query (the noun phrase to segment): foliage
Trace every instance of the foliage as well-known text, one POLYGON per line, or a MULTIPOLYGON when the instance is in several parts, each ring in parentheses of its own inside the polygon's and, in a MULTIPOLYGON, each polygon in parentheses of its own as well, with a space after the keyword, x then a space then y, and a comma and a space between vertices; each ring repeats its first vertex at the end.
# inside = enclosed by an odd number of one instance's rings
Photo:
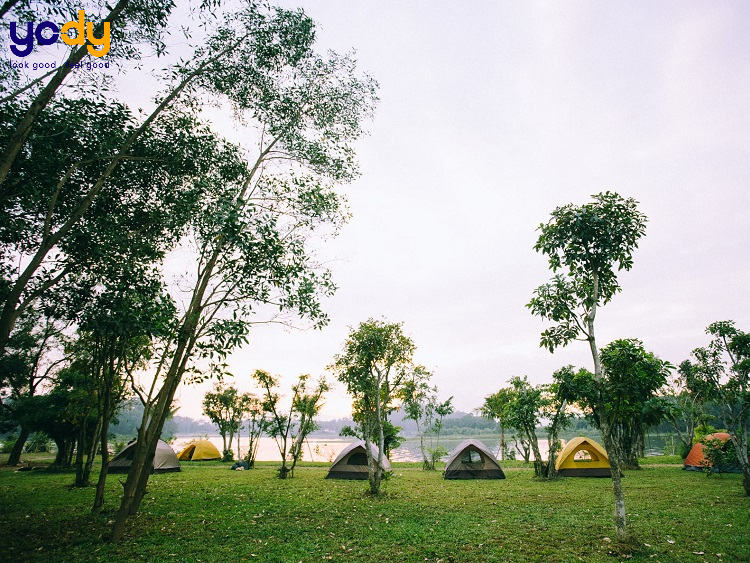
POLYGON ((368 460, 370 491, 376 495, 380 493, 382 458, 385 446, 384 428, 389 412, 395 408, 393 404, 412 371, 412 359, 415 349, 413 341, 403 333, 401 324, 391 323, 370 318, 351 330, 344 344, 343 352, 334 357, 334 363, 329 367, 346 387, 354 402, 354 411, 358 413, 361 433, 365 441, 365 449, 368 460), (372 435, 377 436, 377 460, 373 459, 370 444, 372 435), (377 462, 378 471, 374 470, 377 462))
POLYGON ((558 324, 542 332, 540 344, 551 352, 583 335, 584 339, 590 342, 593 337, 593 323, 597 307, 608 303, 621 289, 617 280, 616 271, 630 270, 633 264, 633 254, 639 240, 645 233, 646 216, 637 210, 637 202, 631 198, 625 199, 612 191, 592 195, 594 202, 580 206, 569 204, 555 209, 549 222, 539 226, 540 235, 533 249, 546 255, 551 271, 566 270, 565 274, 557 274, 550 283, 540 286, 527 306, 534 314, 558 324))
POLYGON ((707 403, 710 397, 710 390, 694 372, 694 368, 689 360, 685 360, 679 365, 676 376, 669 381, 670 388, 669 393, 664 396, 665 417, 677 434, 681 442, 681 450, 686 457, 693 445, 696 429, 710 420, 710 416, 707 409, 707 403))
POLYGON ((560 397, 583 411, 595 427, 602 430, 602 419, 606 418, 606 423, 617 446, 615 450, 620 453, 620 463, 629 468, 637 467, 637 458, 643 455, 643 439, 648 428, 658 424, 663 416, 663 404, 656 394, 666 382, 672 366, 644 349, 641 341, 634 339, 621 339, 611 343, 601 350, 601 360, 604 368, 602 381, 597 382, 593 374, 583 368, 577 372, 572 369, 556 372, 555 377, 560 397), (600 401, 604 401, 605 409, 597 408, 600 401))
MULTIPOLYGON (((631 269, 633 262, 633 254, 641 237, 645 234, 646 216, 638 210, 636 201, 631 198, 626 199, 614 192, 605 192, 593 196, 593 202, 579 206, 568 204, 555 209, 549 222, 539 226, 540 233, 534 248, 547 256, 549 266, 553 273, 564 270, 563 274, 556 274, 550 282, 539 287, 527 306, 533 314, 556 323, 541 333, 540 345, 551 352, 577 339, 586 341, 590 348, 594 365, 594 379, 598 384, 603 378, 602 364, 595 336, 595 320, 598 307, 607 304, 620 289, 616 271, 631 269)), ((595 405, 600 414, 600 425, 611 465, 615 513, 614 519, 617 539, 623 543, 626 539, 626 519, 624 495, 620 478, 619 455, 606 412, 605 396, 599 395, 595 405)))
POLYGON ((279 376, 273 376, 262 370, 257 370, 251 375, 263 389, 262 408, 270 416, 266 428, 268 435, 275 439, 281 456, 280 478, 294 477, 294 470, 303 453, 302 447, 307 436, 318 428, 315 419, 322 406, 323 394, 328 391, 329 387, 325 379, 319 380, 315 388, 309 393, 307 387, 310 376, 306 374, 300 375, 296 384, 292 386, 292 396, 289 408, 285 413, 280 407, 280 396, 276 389, 279 383, 279 376), (291 465, 287 467, 287 460, 291 461, 291 465))
POLYGON ((507 407, 512 398, 512 392, 510 388, 501 388, 499 391, 486 397, 480 411, 483 417, 496 421, 500 428, 501 432, 501 436, 499 457, 501 460, 508 459, 515 459, 515 453, 510 450, 507 445, 505 439, 505 430, 512 428, 509 423, 510 417, 507 407))
POLYGON ((731 440, 723 440, 719 438, 708 439, 704 438, 701 441, 703 445, 703 454, 704 458, 701 462, 704 471, 708 476, 725 473, 737 467, 737 453, 734 444, 731 440))
POLYGON ((750 421, 750 334, 738 329, 733 321, 713 322, 705 331, 714 338, 707 347, 694 349, 692 355, 695 361, 691 366, 691 372, 709 394, 710 399, 720 407, 720 416, 735 448, 737 461, 743 473, 743 484, 746 495, 750 496, 750 461, 748 461, 748 425, 750 421))
POLYGON ((223 461, 233 461, 233 454, 231 447, 234 437, 239 431, 243 418, 247 414, 250 404, 250 396, 246 394, 240 394, 234 386, 225 387, 222 383, 217 383, 212 391, 207 392, 204 396, 203 405, 203 413, 213 422, 217 425, 223 441, 223 461))
POLYGON ((453 413, 452 396, 441 403, 438 399, 438 390, 436 386, 430 387, 428 382, 432 375, 424 366, 416 366, 411 376, 404 384, 400 394, 402 401, 402 408, 405 413, 405 419, 409 419, 415 422, 420 440, 420 449, 423 460, 423 470, 435 470, 435 463, 448 453, 445 447, 440 444, 440 434, 443 427, 443 418, 453 413))

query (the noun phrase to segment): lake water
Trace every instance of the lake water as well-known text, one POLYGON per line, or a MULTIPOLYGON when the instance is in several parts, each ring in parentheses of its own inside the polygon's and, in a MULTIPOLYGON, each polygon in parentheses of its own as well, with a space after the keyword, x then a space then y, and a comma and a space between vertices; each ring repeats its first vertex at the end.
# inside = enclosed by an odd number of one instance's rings
MULTIPOLYGON (((314 437, 307 440, 303 449, 303 461, 331 462, 354 439, 333 436, 329 438, 314 437)), ((392 452, 391 461, 405 462, 421 460, 421 456, 418 439, 412 438, 406 440, 401 446, 392 452)), ((263 436, 260 440, 256 460, 261 461, 273 461, 281 459, 276 441, 272 438, 263 436)), ((224 446, 220 436, 178 435, 172 445, 173 449, 178 453, 190 442, 196 439, 208 438, 220 452, 224 446)), ((500 443, 499 436, 485 436, 480 439, 494 454, 499 455, 500 443)), ((441 440, 441 444, 450 452, 465 438, 451 438, 441 440)), ((241 437, 240 443, 241 451, 239 457, 246 455, 249 445, 248 437, 241 437)), ((548 450, 547 440, 539 440, 539 445, 542 456, 546 457, 548 450)), ((236 450, 236 438, 231 449, 236 450)), ((521 458, 520 454, 516 454, 517 459, 521 458)), ((239 458, 235 452, 235 459, 239 458)))
MULTIPOLYGON (((330 462, 354 439, 336 436, 326 437, 317 436, 306 440, 303 455, 303 461, 330 462)), ((406 462, 415 462, 421 460, 421 456, 418 438, 410 437, 391 454, 391 461, 406 462)), ((671 437, 646 435, 646 455, 659 455, 675 447, 675 439, 671 437)), ((274 461, 280 459, 280 454, 274 438, 263 436, 260 441, 257 457, 257 461, 274 461)), ((499 435, 484 435, 479 438, 499 459, 500 441, 499 435)), ((172 445, 173 449, 178 453, 190 442, 196 439, 207 438, 199 435, 178 435, 172 445)), ((451 437, 441 440, 441 444, 450 452, 466 437, 451 437)), ((548 452, 548 441, 540 438, 539 443, 541 456, 546 459, 548 452)), ((215 435, 207 437, 221 452, 223 443, 220 436, 215 435)), ((245 456, 248 446, 248 437, 241 437, 241 455, 245 456)), ((592 435, 591 438, 602 444, 600 436, 592 435)), ((517 451, 514 459, 523 459, 517 451)), ((236 449, 236 439, 231 449, 236 449)), ((236 451, 234 459, 238 459, 236 451)), ((507 442, 513 443, 506 438, 507 442)), ((568 440, 563 440, 563 444, 568 440)))

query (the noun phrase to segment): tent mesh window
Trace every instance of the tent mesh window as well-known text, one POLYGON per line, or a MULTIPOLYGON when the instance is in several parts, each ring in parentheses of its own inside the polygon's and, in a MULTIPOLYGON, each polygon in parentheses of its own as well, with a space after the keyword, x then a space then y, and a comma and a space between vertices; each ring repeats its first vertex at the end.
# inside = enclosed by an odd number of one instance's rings
POLYGON ((467 450, 462 454, 461 461, 462 464, 481 464, 482 460, 481 456, 478 451, 474 450, 467 450))
POLYGON ((350 456, 347 461, 347 465, 368 465, 366 453, 364 452, 357 452, 350 456))

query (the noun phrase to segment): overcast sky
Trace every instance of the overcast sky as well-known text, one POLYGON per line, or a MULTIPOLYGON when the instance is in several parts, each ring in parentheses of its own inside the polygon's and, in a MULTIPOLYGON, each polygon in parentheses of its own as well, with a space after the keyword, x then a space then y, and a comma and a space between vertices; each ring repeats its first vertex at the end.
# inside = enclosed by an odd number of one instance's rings
MULTIPOLYGON (((749 266, 750 94, 750 5, 740 2, 449 2, 316 0, 282 3, 285 7, 300 6, 319 23, 318 47, 343 52, 356 48, 359 65, 379 81, 381 100, 368 137, 357 145, 362 175, 348 190, 353 219, 336 240, 318 248, 330 264, 340 291, 323 304, 332 321, 323 331, 290 331, 265 325, 252 332, 249 344, 230 357, 238 388, 252 390, 249 374, 258 367, 283 376, 285 392, 300 373, 322 376, 351 328, 370 317, 401 323, 418 348, 415 360, 434 371, 434 382, 459 410, 471 411, 515 375, 527 375, 533 383, 550 382, 553 370, 568 364, 593 368, 587 344, 576 342, 552 355, 537 346, 545 324, 525 309, 534 289, 550 278, 545 258, 533 251, 537 228, 557 205, 588 202, 591 194, 611 190, 636 199, 650 220, 630 271, 620 275, 622 291, 596 318, 600 346, 618 338, 640 338, 648 350, 677 365, 694 349, 709 342, 704 328, 713 321, 731 319, 750 331, 749 266)), ((178 391, 181 415, 199 417, 206 384, 178 391)), ((329 395, 321 418, 348 416, 350 401, 340 383, 329 395)))

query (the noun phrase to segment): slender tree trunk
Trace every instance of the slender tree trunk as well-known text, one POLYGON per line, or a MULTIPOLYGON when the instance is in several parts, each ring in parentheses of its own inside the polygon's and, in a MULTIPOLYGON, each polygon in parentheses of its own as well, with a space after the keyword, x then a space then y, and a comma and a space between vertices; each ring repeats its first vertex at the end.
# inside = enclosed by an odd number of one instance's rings
POLYGON ((378 435, 377 467, 375 473, 375 479, 376 489, 373 493, 379 496, 382 476, 382 461, 385 447, 382 415, 381 396, 381 387, 380 376, 378 373, 378 382, 376 386, 376 411, 378 435))
POLYGON ((101 433, 101 442, 100 446, 101 454, 101 466, 99 476, 97 483, 94 503, 92 509, 93 514, 99 514, 103 505, 104 501, 105 486, 106 484, 109 460, 108 442, 109 420, 105 420, 103 430, 101 433))
POLYGON ((740 427, 740 431, 730 433, 730 438, 734 444, 737 455, 739 465, 741 469, 743 477, 742 483, 746 495, 750 497, 750 462, 748 459, 747 436, 747 432, 740 427))
POLYGON ((19 465, 24 446, 27 441, 30 434, 30 430, 22 424, 19 436, 11 450, 9 457, 5 465, 14 466, 19 465))
MULTIPOLYGON (((599 418, 600 426, 609 460, 612 478, 614 501, 614 521, 617 541, 623 541, 627 540, 626 523, 626 512, 624 494, 622 487, 620 465, 620 459, 621 453, 616 443, 612 438, 612 430, 608 422, 606 405, 604 398, 600 396, 597 407, 600 412, 599 418)), ((596 304, 598 300, 598 276, 594 274, 593 279, 592 306, 587 319, 588 338, 595 369, 595 380, 600 384, 603 379, 603 371, 600 357, 595 337, 594 324, 596 313, 596 304)))

